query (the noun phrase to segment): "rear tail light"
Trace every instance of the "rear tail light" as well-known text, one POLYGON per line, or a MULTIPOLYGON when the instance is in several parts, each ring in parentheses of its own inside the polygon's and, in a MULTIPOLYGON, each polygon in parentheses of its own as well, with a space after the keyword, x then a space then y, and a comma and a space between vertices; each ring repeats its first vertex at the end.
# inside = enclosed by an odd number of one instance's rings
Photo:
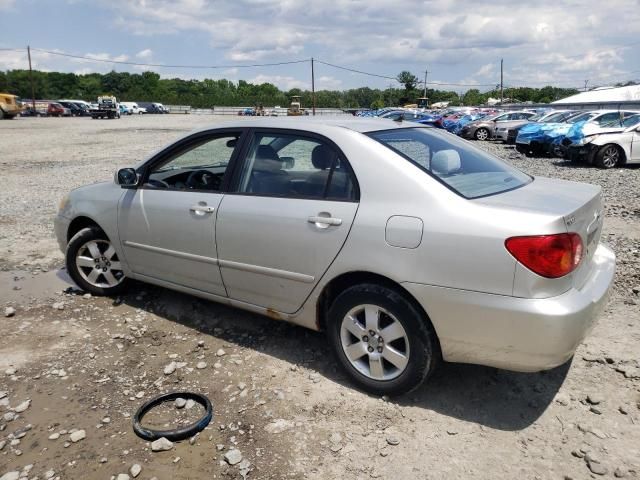
POLYGON ((520 263, 537 274, 549 278, 558 278, 568 274, 577 268, 583 256, 583 244, 580 236, 576 233, 564 233, 562 234, 534 236, 511 237, 505 241, 506 248, 520 263))

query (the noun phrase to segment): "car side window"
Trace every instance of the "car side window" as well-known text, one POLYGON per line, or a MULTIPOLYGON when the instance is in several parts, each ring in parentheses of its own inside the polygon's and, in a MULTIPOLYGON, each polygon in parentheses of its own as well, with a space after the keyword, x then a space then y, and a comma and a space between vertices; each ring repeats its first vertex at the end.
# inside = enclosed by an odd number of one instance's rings
POLYGON ((144 184, 145 187, 156 188, 165 188, 181 190, 193 190, 220 191, 223 179, 237 144, 240 133, 230 133, 198 141, 171 155, 161 162, 153 166, 144 184))
POLYGON ((603 126, 608 125, 615 126, 619 126, 621 123, 621 114, 618 112, 612 112, 610 113, 604 114, 595 121, 598 125, 603 126))
POLYGON ((322 198, 351 201, 356 199, 356 192, 351 173, 346 163, 333 147, 315 138, 291 134, 268 134, 256 133, 252 140, 243 165, 238 192, 259 195, 300 198, 322 198))

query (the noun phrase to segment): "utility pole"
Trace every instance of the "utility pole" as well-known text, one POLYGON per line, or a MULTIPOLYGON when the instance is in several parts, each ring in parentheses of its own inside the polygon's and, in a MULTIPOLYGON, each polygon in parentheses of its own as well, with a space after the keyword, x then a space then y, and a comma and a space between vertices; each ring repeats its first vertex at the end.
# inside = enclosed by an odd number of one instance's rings
POLYGON ((424 88, 424 92, 423 97, 427 98, 427 82, 428 70, 425 70, 424 88))
POLYGON ((311 66, 312 86, 312 113, 314 117, 316 114, 316 106, 315 87, 314 66, 314 60, 312 56, 311 61, 311 66))
POLYGON ((501 59, 500 82, 500 92, 501 104, 502 106, 504 101, 503 90, 503 59, 501 59))
POLYGON ((589 81, 588 79, 584 81, 584 90, 586 93, 587 89, 587 85, 589 81))
POLYGON ((35 92, 33 78, 32 70, 32 66, 30 50, 30 46, 28 46, 27 49, 28 53, 29 71, 29 75, 31 87, 32 105, 33 111, 35 115, 35 92))

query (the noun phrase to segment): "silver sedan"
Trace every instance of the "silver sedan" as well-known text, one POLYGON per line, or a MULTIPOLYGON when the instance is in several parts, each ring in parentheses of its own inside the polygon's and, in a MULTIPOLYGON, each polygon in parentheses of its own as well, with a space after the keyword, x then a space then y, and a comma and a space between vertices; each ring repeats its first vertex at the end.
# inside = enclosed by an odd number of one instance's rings
POLYGON ((113 181, 78 188, 63 199, 54 225, 70 276, 83 289, 99 296, 120 293, 131 278, 184 292, 325 332, 340 364, 359 387, 377 394, 401 394, 416 387, 431 374, 440 360, 480 364, 520 371, 539 371, 565 363, 588 333, 605 302, 614 275, 615 257, 610 249, 599 243, 603 221, 601 189, 597 186, 545 178, 533 178, 446 132, 412 123, 373 119, 281 119, 241 120, 192 133, 151 155, 136 167, 118 170, 113 181))

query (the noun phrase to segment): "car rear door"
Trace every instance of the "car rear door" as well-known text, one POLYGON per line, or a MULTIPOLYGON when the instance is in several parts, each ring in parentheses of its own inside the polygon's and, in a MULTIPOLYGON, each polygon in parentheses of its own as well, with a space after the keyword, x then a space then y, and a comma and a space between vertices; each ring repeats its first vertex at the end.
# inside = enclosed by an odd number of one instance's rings
POLYGON ((128 191, 120 201, 118 215, 118 227, 124 253, 128 264, 134 273, 143 278, 162 281, 222 296, 226 295, 218 264, 215 240, 215 227, 219 204, 223 196, 222 190, 230 170, 229 165, 234 161, 241 131, 215 131, 197 135, 153 159, 143 175, 141 187, 128 191))
POLYGON ((230 298, 284 313, 292 313, 298 310, 338 254, 346 239, 357 211, 359 194, 356 180, 348 163, 337 147, 327 140, 305 132, 258 130, 253 131, 237 168, 234 181, 235 191, 225 195, 218 212, 216 234, 221 273, 230 298))

